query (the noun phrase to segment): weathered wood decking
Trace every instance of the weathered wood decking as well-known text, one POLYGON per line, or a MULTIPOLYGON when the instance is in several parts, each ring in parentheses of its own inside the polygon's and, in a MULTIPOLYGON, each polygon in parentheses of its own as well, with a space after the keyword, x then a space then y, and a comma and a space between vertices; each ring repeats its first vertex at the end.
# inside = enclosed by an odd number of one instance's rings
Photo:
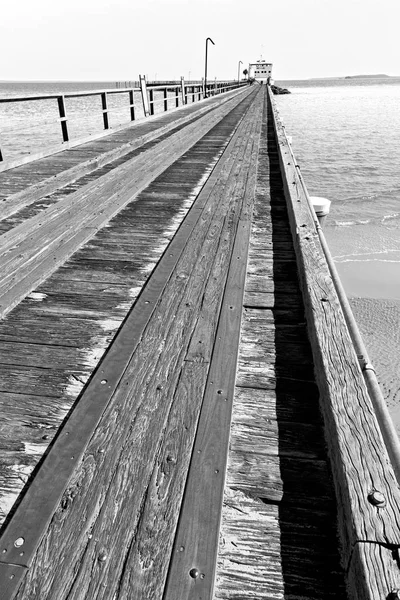
MULTIPOLYGON (((113 155, 104 156, 105 138, 89 145, 101 167, 86 163, 84 146, 62 166, 63 154, 18 169, 0 174, 12 195, 6 201, 0 241, 0 266, 4 283, 0 285, 0 401, 3 418, 0 447, 0 501, 5 522, 0 548, 0 575, 5 599, 204 599, 347 598, 344 570, 365 563, 355 559, 351 549, 360 547, 356 523, 359 515, 347 498, 339 508, 342 529, 351 540, 338 542, 336 497, 344 498, 349 489, 349 479, 337 474, 343 454, 329 406, 325 411, 335 476, 336 496, 324 437, 314 368, 319 356, 318 334, 311 347, 303 309, 318 311, 298 285, 302 248, 293 243, 291 228, 300 225, 285 206, 290 194, 284 156, 265 87, 254 87, 228 97, 187 108, 137 128, 115 133, 113 155), (29 168, 39 175, 30 181, 29 168)), ((371 539, 377 514, 384 534, 373 546, 397 548, 395 509, 399 493, 393 488, 387 517, 370 503, 364 510, 369 520, 367 539, 371 539)), ((319 369, 324 403, 329 404, 332 385, 324 364, 319 369)), ((394 484, 388 464, 386 488, 381 479, 384 456, 373 475, 384 493, 394 484)), ((306 212, 300 246, 313 236, 306 212)), ((392 566, 382 591, 395 587, 396 573, 392 566)), ((385 452, 377 432, 376 453, 385 452)), ((357 398, 363 394, 355 374, 357 398)), ((349 427, 343 415, 341 431, 349 427)), ((317 285, 326 285, 325 274, 317 285)))

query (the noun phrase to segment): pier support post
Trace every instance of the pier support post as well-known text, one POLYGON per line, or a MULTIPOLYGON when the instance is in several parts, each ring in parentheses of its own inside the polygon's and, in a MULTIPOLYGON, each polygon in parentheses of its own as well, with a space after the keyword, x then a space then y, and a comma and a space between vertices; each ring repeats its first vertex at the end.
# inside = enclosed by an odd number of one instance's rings
POLYGON ((144 116, 149 116, 150 114, 149 104, 149 100, 147 91, 146 78, 145 76, 139 75, 139 80, 142 98, 143 106, 144 116))

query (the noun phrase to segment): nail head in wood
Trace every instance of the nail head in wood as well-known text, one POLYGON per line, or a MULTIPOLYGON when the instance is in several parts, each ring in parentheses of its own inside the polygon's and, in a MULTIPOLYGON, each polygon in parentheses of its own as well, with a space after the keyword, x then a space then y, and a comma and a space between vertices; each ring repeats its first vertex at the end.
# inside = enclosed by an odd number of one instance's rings
POLYGON ((368 495, 368 499, 371 504, 377 507, 382 508, 386 506, 386 499, 384 495, 380 492, 376 490, 372 490, 368 495))
POLYGON ((194 578, 192 579, 197 579, 199 577, 200 573, 198 569, 196 568, 192 568, 189 572, 190 577, 194 578))
POLYGON ((108 556, 105 550, 103 550, 99 552, 98 559, 99 562, 105 562, 107 560, 108 556))

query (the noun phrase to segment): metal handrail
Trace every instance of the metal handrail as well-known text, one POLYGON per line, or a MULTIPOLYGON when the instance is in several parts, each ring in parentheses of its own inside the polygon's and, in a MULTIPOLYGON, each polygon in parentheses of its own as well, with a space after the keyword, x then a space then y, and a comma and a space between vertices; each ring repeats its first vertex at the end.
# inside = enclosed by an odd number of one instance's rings
POLYGON ((322 228, 319 222, 306 187, 300 168, 297 162, 292 148, 285 131, 285 126, 281 124, 285 138, 311 213, 313 218, 316 229, 342 310, 367 388, 370 397, 372 402, 383 439, 398 483, 400 484, 400 441, 378 382, 375 371, 363 341, 346 294, 342 284, 322 228))

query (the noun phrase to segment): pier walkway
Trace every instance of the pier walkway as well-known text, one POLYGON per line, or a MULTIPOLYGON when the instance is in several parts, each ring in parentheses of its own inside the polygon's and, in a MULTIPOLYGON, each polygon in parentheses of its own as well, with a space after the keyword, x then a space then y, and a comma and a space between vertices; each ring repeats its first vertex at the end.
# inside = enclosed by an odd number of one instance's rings
POLYGON ((64 600, 123 600, 387 598, 398 584, 397 564, 393 557, 400 544, 398 521, 399 492, 358 370, 321 262, 317 275, 306 249, 302 275, 299 248, 316 244, 310 215, 296 224, 287 203, 294 175, 287 175, 267 86, 253 86, 174 111, 64 152, 0 173, 0 186, 4 209, 0 218, 0 411, 0 503, 4 525, 0 543, 1 598, 64 600), (351 382, 341 372, 326 375, 326 362, 351 365, 351 382), (366 499, 372 488, 385 496, 385 512, 366 499), (363 431, 374 431, 369 459, 362 457, 363 431), (387 571, 364 575, 376 560, 377 552, 387 571), (322 355, 317 327, 330 329, 322 355), (309 298, 303 291, 308 276, 316 278, 309 298), (358 407, 344 411, 341 404, 356 396, 358 407), (308 314, 315 314, 320 324, 313 328, 308 314), (297 226, 300 243, 292 241, 297 226))

